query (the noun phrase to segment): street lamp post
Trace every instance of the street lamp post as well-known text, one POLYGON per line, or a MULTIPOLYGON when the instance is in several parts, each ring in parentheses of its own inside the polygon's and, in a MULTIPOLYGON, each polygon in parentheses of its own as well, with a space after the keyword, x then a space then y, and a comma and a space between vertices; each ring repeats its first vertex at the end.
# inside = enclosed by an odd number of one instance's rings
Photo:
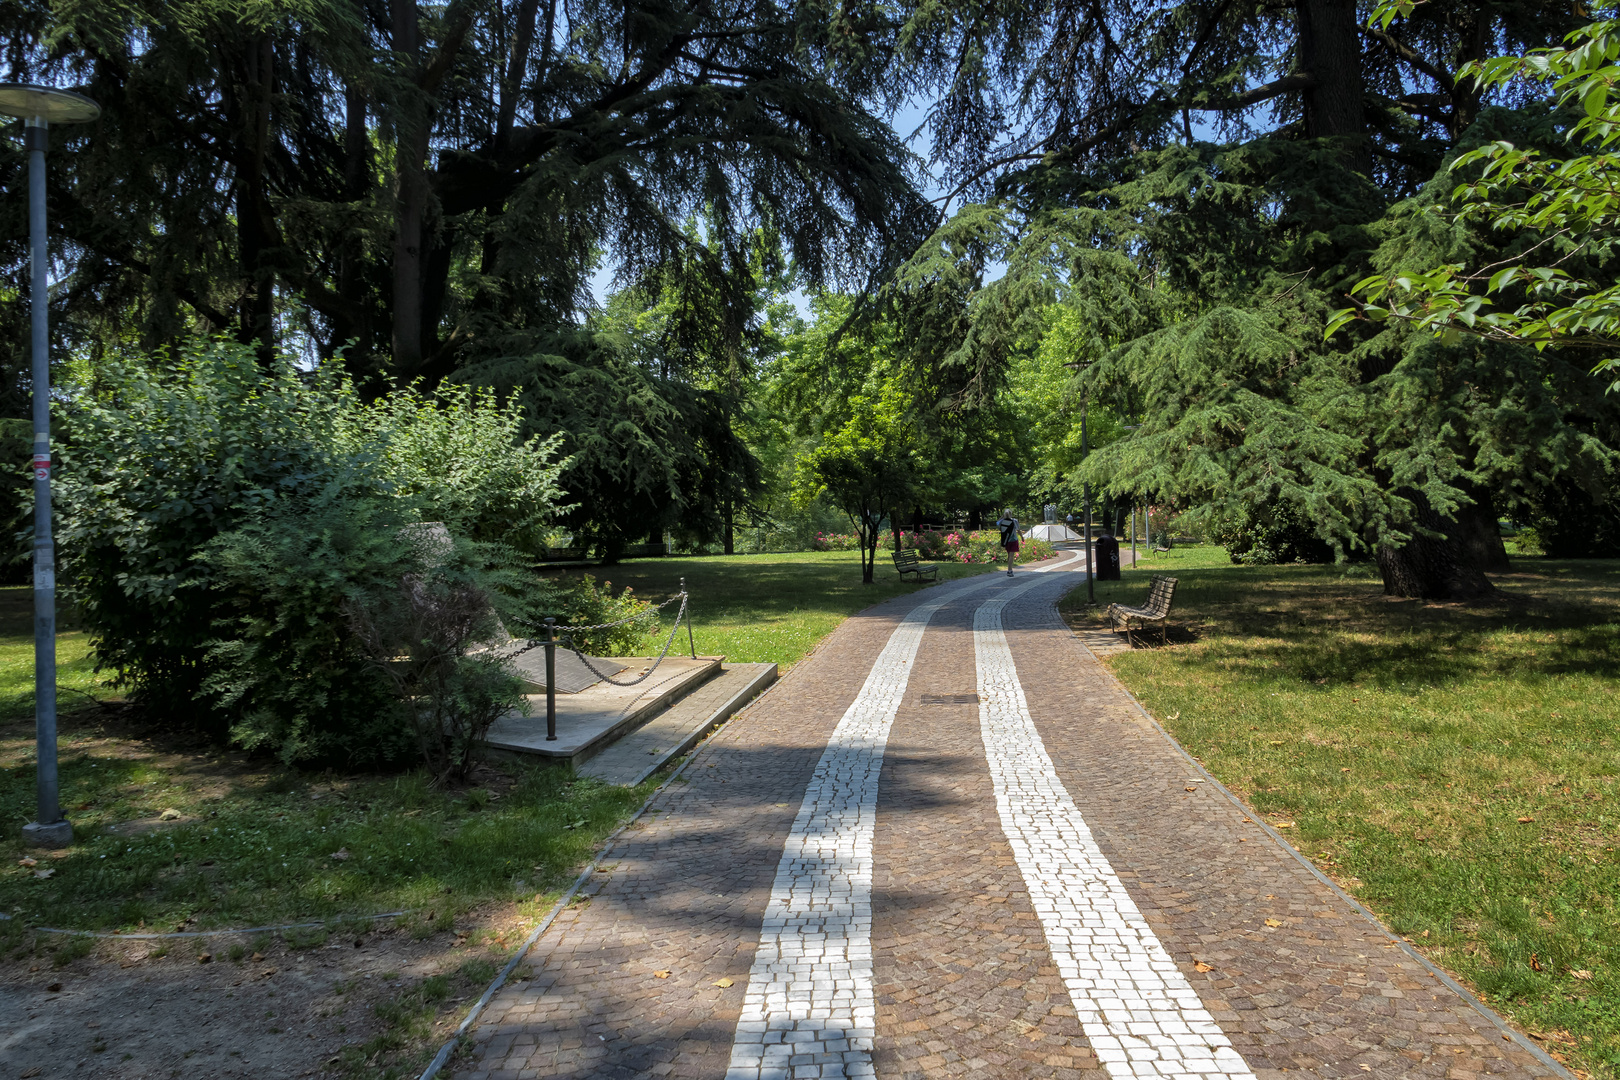
MULTIPOLYGON (((1092 509, 1089 481, 1083 481, 1083 497, 1084 517, 1083 522, 1086 557, 1088 604, 1095 604, 1094 574, 1091 525, 1092 509)), ((1082 461, 1085 461, 1089 454, 1087 423, 1089 411, 1089 398, 1082 398, 1082 461)))
POLYGON ((38 847, 65 847, 72 842, 72 827, 61 812, 57 767, 56 723, 55 566, 51 524, 48 303, 48 254, 46 230, 46 152, 50 124, 93 122, 100 114, 100 107, 89 98, 65 90, 28 84, 0 83, 0 113, 25 121, 25 145, 29 158, 29 211, 31 274, 33 468, 35 503, 33 581, 35 608, 35 684, 37 760, 37 819, 23 826, 24 841, 38 847))

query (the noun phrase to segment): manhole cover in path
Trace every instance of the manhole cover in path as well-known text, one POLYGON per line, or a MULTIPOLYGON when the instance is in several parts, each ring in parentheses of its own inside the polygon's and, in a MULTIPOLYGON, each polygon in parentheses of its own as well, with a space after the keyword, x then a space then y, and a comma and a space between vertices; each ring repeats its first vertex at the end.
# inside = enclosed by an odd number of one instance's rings
POLYGON ((921 694, 921 703, 925 705, 950 704, 972 704, 980 702, 977 693, 959 693, 955 694, 921 694))

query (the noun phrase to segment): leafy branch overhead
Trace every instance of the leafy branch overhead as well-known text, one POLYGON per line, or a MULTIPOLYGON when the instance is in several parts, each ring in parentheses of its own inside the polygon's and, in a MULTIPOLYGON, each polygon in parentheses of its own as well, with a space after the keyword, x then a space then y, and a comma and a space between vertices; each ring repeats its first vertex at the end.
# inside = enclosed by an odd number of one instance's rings
MULTIPOLYGON (((1615 229, 1620 220, 1620 155, 1612 151, 1620 136, 1620 101, 1613 89, 1620 67, 1620 22, 1607 19, 1574 31, 1562 46, 1472 63, 1462 74, 1480 86, 1502 86, 1522 80, 1547 84, 1555 94, 1554 119, 1563 130, 1563 146, 1539 147, 1498 138, 1456 156, 1447 169, 1464 180, 1453 190, 1450 208, 1433 208, 1461 226, 1477 226, 1509 241, 1506 256, 1481 266, 1457 260, 1417 271, 1406 266, 1363 278, 1352 290, 1361 302, 1337 313, 1326 328, 1330 336, 1356 320, 1401 321, 1454 341, 1461 334, 1546 349, 1574 349, 1602 354, 1593 373, 1620 370, 1620 285, 1614 282, 1615 229), (1584 149, 1586 153, 1566 154, 1563 147, 1584 149)), ((1387 24, 1405 9, 1394 3, 1382 5, 1375 19, 1387 24)))

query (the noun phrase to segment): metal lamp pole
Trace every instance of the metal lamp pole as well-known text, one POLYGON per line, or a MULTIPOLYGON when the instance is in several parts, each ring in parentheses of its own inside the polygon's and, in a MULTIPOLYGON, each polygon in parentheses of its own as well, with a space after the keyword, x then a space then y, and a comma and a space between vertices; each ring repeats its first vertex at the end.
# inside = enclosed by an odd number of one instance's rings
POLYGON ((35 502, 33 584, 35 607, 35 678, 37 769, 37 820, 23 826, 24 842, 41 847, 65 847, 72 842, 72 827, 61 812, 57 764, 55 563, 51 523, 49 392, 50 384, 48 324, 48 253, 46 229, 46 153, 50 124, 91 122, 100 116, 100 106, 82 95, 50 87, 0 83, 0 114, 25 120, 25 144, 29 159, 29 205, 31 273, 33 467, 35 502))
MULTIPOLYGON (((1084 541, 1086 552, 1088 604, 1095 604, 1094 575, 1091 526, 1092 508, 1089 481, 1084 481, 1083 486, 1084 520, 1084 541)), ((1082 411, 1082 461, 1089 455, 1087 423, 1089 411, 1089 398, 1083 398, 1082 411)))

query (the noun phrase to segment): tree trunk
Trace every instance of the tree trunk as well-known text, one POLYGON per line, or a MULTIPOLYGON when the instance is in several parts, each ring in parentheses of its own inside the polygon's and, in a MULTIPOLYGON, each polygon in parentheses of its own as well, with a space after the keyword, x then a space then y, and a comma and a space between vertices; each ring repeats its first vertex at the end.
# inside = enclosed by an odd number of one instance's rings
POLYGON ((723 554, 730 555, 735 554, 734 545, 734 523, 732 502, 728 497, 723 504, 723 554))
MULTIPOLYGON (((410 99, 399 106, 396 124, 397 185, 396 202, 396 233, 393 270, 392 345, 395 368, 409 379, 415 376, 423 361, 422 288, 422 247, 428 188, 423 169, 427 153, 428 129, 422 103, 410 99)), ((419 67, 418 12, 415 0, 392 0, 392 42, 395 53, 406 58, 412 69, 419 67)))
POLYGON ((1299 66, 1312 77, 1312 84, 1303 94, 1305 133, 1310 138, 1346 137, 1351 140, 1349 163, 1357 172, 1370 173, 1372 165, 1371 148, 1366 134, 1360 29, 1354 0, 1297 0, 1299 66))
POLYGON ((1413 524, 1444 534, 1440 538, 1416 534, 1400 548, 1387 544, 1379 545, 1377 559, 1387 595, 1428 599, 1473 599, 1492 595, 1496 590, 1484 574, 1489 562, 1506 565, 1506 556, 1498 533, 1494 545, 1501 557, 1494 555, 1480 525, 1488 517, 1490 532, 1497 532, 1494 516, 1487 504, 1462 509, 1457 520, 1437 514, 1419 493, 1403 492, 1418 508, 1413 524))
POLYGON ((248 287, 239 309, 238 340, 244 344, 256 344, 261 363, 269 364, 274 354, 274 309, 276 274, 266 255, 280 243, 275 212, 269 205, 266 180, 270 135, 272 90, 275 76, 274 42, 269 34, 260 34, 249 39, 243 47, 237 141, 236 217, 239 257, 248 287))

